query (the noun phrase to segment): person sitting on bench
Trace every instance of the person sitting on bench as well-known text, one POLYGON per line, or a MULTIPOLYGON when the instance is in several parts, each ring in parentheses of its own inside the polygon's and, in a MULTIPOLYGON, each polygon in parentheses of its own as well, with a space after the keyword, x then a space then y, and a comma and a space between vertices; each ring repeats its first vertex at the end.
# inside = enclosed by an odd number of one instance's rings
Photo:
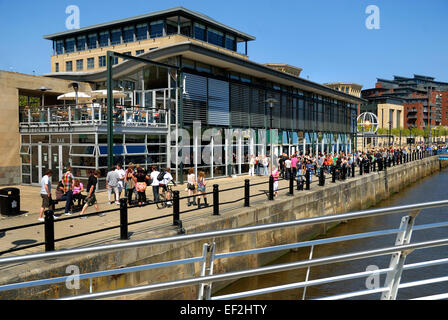
POLYGON ((82 191, 84 191, 83 185, 78 178, 74 180, 73 189, 73 202, 76 200, 78 200, 78 207, 80 207, 83 205, 84 199, 87 197, 84 195, 82 195, 82 191))

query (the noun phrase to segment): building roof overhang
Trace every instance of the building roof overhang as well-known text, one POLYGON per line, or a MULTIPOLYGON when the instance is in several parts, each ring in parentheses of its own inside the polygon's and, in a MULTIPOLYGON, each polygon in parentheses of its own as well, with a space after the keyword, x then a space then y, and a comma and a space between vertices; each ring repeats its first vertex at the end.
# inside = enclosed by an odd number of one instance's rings
POLYGON ((90 32, 94 30, 110 28, 131 23, 137 23, 160 17, 160 18, 167 17, 174 15, 181 15, 185 17, 194 19, 199 22, 206 23, 233 33, 245 41, 257 40, 255 37, 221 23, 201 13, 179 6, 174 8, 159 11, 132 17, 89 26, 78 29, 72 30, 46 35, 43 36, 44 39, 50 40, 54 40, 58 38, 90 32))
MULTIPOLYGON (((317 94, 354 104, 358 104, 366 102, 367 100, 329 88, 329 87, 273 69, 264 65, 221 51, 220 51, 188 41, 149 51, 139 56, 139 58, 143 58, 159 62, 171 57, 180 56, 225 69, 228 71, 239 72, 263 79, 317 94)), ((93 82, 105 81, 107 76, 107 70, 100 70, 102 71, 79 73, 80 72, 46 74, 46 76, 82 81, 93 82)), ((142 63, 134 60, 127 60, 113 66, 114 78, 126 75, 142 67, 142 63)))

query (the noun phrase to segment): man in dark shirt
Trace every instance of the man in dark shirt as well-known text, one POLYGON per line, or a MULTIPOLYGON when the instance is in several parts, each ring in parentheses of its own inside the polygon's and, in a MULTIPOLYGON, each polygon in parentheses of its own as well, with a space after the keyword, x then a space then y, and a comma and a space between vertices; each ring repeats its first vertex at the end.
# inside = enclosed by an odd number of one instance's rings
MULTIPOLYGON (((83 216, 83 215, 87 209, 87 208, 91 206, 95 206, 96 211, 99 212, 99 209, 96 198, 95 193, 97 183, 100 176, 100 171, 96 170, 90 176, 88 180, 87 189, 88 195, 86 199, 86 203, 83 208, 80 214, 81 218, 83 219, 87 218, 83 216)), ((104 212, 103 214, 100 214, 100 216, 104 216, 104 212)))

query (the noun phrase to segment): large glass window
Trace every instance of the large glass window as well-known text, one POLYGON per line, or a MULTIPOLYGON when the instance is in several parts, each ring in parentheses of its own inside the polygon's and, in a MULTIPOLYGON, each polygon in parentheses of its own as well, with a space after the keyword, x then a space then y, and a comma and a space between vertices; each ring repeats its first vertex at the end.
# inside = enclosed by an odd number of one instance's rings
POLYGON ((207 41, 212 44, 214 44, 218 46, 223 46, 224 33, 223 35, 223 33, 211 28, 208 28, 207 31, 207 41))
POLYGON ((121 38, 122 34, 121 29, 115 29, 111 31, 111 45, 116 45, 121 43, 121 38))
POLYGON ((59 55, 64 53, 64 41, 62 40, 57 40, 56 43, 56 54, 59 55))
POLYGON ((93 49, 97 48, 97 34, 89 34, 88 39, 88 47, 89 49, 93 49))
POLYGON ((206 41, 206 30, 205 26, 197 23, 194 23, 194 38, 199 40, 206 41))
POLYGON ((128 26, 130 27, 125 27, 123 31, 123 39, 124 43, 134 42, 134 27, 132 26, 128 26))
POLYGON ((138 24, 136 28, 136 33, 137 41, 144 40, 148 39, 147 38, 148 26, 147 24, 138 24))
POLYGON ((164 22, 163 20, 159 20, 157 21, 151 22, 150 27, 151 25, 150 32, 150 37, 152 38, 161 37, 163 36, 163 32, 164 22))
POLYGON ((70 53, 75 51, 75 38, 68 38, 70 39, 66 39, 65 44, 65 51, 66 53, 70 53))
POLYGON ((236 41, 234 36, 226 35, 225 47, 230 50, 235 51, 236 51, 236 41))
POLYGON ((77 51, 84 51, 86 48, 86 37, 84 36, 80 36, 78 37, 77 38, 77 51))
POLYGON ((99 34, 99 43, 100 47, 104 47, 109 46, 109 31, 104 31, 99 34))

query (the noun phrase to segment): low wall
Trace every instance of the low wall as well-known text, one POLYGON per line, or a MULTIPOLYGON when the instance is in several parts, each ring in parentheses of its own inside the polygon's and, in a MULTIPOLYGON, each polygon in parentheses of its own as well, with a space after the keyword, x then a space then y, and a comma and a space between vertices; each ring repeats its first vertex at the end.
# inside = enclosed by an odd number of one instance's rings
MULTIPOLYGON (((436 156, 390 168, 385 171, 356 177, 334 184, 328 181, 325 187, 320 187, 314 184, 312 191, 295 192, 295 196, 272 201, 266 201, 250 207, 222 213, 221 216, 209 216, 183 224, 189 234, 240 227, 301 219, 348 212, 368 208, 421 179, 439 171, 448 166, 448 162, 440 162, 436 156)), ((81 273, 167 261, 200 256, 202 252, 202 247, 206 240, 139 248, 60 259, 55 259, 8 267, 1 267, 0 284, 67 275, 66 270, 67 265, 77 265, 80 269, 81 273)), ((216 252, 237 251, 283 244, 311 239, 327 231, 333 224, 293 228, 216 239, 216 252)), ((92 284, 94 292, 193 277, 199 275, 201 266, 197 263, 193 264, 93 279, 92 284)), ((79 290, 67 289, 65 283, 46 287, 36 287, 32 289, 0 292, 0 299, 43 299, 67 296, 89 292, 89 280, 82 281, 79 290)), ((214 269, 215 273, 256 268, 265 265, 283 253, 255 255, 219 260, 214 269)), ((197 286, 182 288, 126 297, 130 299, 195 299, 197 295, 197 286)), ((159 230, 141 234, 131 239, 136 240, 174 236, 177 230, 159 230)), ((226 283, 214 284, 214 291, 222 288, 226 283)))

